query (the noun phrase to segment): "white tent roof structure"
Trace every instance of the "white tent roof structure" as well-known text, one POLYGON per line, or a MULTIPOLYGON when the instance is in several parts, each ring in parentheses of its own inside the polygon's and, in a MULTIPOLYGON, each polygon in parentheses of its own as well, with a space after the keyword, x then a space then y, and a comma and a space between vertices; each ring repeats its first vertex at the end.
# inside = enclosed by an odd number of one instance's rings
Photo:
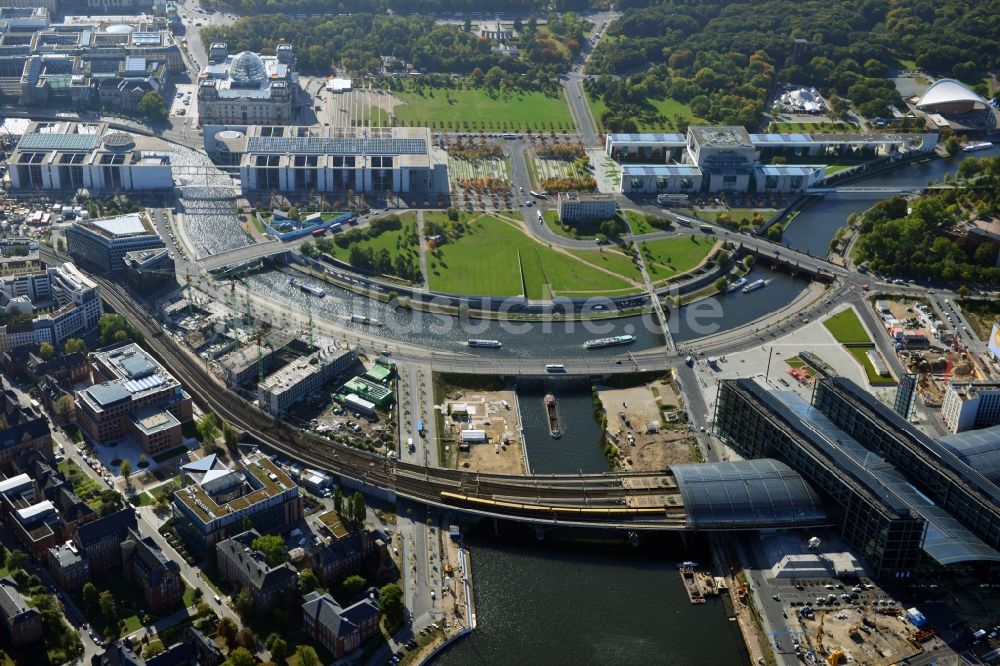
POLYGON ((917 108, 931 108, 944 104, 954 104, 964 102, 986 106, 988 101, 963 84, 953 79, 945 78, 935 82, 927 89, 916 104, 917 108))

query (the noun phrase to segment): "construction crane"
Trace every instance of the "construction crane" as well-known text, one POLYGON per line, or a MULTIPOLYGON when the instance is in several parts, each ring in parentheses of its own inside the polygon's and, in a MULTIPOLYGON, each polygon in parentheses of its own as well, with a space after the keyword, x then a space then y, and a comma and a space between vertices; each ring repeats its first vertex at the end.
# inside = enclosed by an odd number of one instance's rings
POLYGON ((230 325, 233 330, 236 345, 236 349, 239 350, 241 346, 239 337, 236 333, 236 325, 239 320, 237 305, 236 285, 236 281, 232 280, 230 283, 230 325))

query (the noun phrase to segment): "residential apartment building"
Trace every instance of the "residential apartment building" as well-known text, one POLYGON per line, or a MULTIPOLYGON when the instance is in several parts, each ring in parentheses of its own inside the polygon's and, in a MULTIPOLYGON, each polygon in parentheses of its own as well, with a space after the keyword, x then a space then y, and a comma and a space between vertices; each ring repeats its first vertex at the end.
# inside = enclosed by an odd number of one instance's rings
POLYGON ((4 631, 11 645, 22 645, 40 640, 42 636, 41 612, 29 604, 27 599, 21 594, 14 580, 8 577, 0 578, 0 618, 4 631))
POLYGON ((95 385, 76 392, 75 417, 78 425, 92 441, 101 444, 126 436, 134 437, 149 455, 155 455, 180 444, 182 424, 192 420, 192 401, 179 382, 137 344, 130 343, 92 353, 95 385))
POLYGON ((99 287, 88 277, 78 270, 74 264, 68 263, 48 268, 37 274, 0 278, 0 304, 12 310, 33 316, 32 324, 0 326, 0 351, 7 351, 23 346, 36 346, 46 342, 55 346, 62 345, 68 337, 80 337, 95 328, 103 311, 99 287), (35 308, 46 308, 55 305, 55 310, 34 315, 35 308), (24 307, 17 303, 19 298, 24 307))
POLYGON ((369 596, 344 608, 328 593, 311 592, 305 596, 302 606, 303 622, 306 633, 323 644, 338 660, 358 649, 364 641, 378 633, 379 606, 375 600, 369 596))
POLYGON ((74 540, 78 553, 88 561, 91 575, 95 576, 120 566, 122 561, 122 550, 121 545, 132 531, 138 530, 135 510, 129 507, 125 508, 89 523, 78 528, 74 540))
POLYGON ((47 567, 62 589, 69 591, 75 591, 81 589, 86 583, 91 581, 91 576, 89 562, 81 553, 73 541, 69 540, 50 548, 47 552, 47 567))
POLYGON ((53 451, 50 427, 48 420, 32 407, 21 407, 18 396, 12 391, 4 391, 0 396, 0 411, 3 417, 3 426, 0 430, 0 471, 5 472, 13 471, 17 461, 25 451, 36 451, 43 457, 49 460, 53 460, 53 451))
POLYGON ((77 263, 109 275, 120 275, 125 273, 125 254, 138 250, 164 247, 163 241, 157 233, 148 213, 140 212, 120 216, 86 221, 76 222, 66 231, 68 251, 77 263))
POLYGON ((217 565, 221 575, 232 584, 237 591, 248 589, 253 599, 255 612, 266 613, 276 606, 287 604, 296 593, 298 574, 297 570, 286 562, 274 567, 267 564, 264 554, 252 549, 252 542, 261 535, 255 530, 250 530, 219 542, 216 546, 217 565))
POLYGON ((951 382, 942 405, 942 418, 953 433, 988 427, 1000 424, 1000 382, 984 382, 962 383, 951 382))
POLYGON ((280 416, 292 405, 309 395, 319 390, 331 379, 347 371, 357 360, 356 349, 342 350, 332 346, 325 350, 321 350, 309 356, 296 359, 283 368, 270 375, 257 385, 257 395, 261 409, 273 415, 280 416))
POLYGON ((151 538, 142 536, 133 530, 129 530, 128 535, 120 545, 122 553, 122 564, 126 580, 136 584, 141 589, 148 608, 154 613, 161 615, 177 606, 181 603, 184 587, 180 574, 180 568, 177 563, 167 558, 151 538))

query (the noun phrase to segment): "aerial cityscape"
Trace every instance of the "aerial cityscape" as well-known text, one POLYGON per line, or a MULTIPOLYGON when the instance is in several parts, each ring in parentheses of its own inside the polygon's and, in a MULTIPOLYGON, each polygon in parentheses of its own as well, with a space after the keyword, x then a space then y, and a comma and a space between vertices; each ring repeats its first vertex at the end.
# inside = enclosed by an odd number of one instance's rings
POLYGON ((1000 663, 1000 119, 1000 9, 995 1, 516 0, 500 4, 469 0, 0 0, 0 665, 227 666, 596 664, 955 666, 1000 663))

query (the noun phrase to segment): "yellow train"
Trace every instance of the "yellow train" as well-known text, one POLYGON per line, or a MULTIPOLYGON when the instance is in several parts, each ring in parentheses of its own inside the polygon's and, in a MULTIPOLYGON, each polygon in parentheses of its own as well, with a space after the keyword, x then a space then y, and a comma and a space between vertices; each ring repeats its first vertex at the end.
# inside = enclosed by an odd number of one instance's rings
POLYGON ((552 515, 573 517, 648 516, 666 516, 666 507, 631 507, 627 506, 599 507, 550 506, 534 504, 528 504, 483 498, 442 491, 440 495, 443 502, 455 505, 462 505, 500 512, 515 512, 533 515, 552 515))

